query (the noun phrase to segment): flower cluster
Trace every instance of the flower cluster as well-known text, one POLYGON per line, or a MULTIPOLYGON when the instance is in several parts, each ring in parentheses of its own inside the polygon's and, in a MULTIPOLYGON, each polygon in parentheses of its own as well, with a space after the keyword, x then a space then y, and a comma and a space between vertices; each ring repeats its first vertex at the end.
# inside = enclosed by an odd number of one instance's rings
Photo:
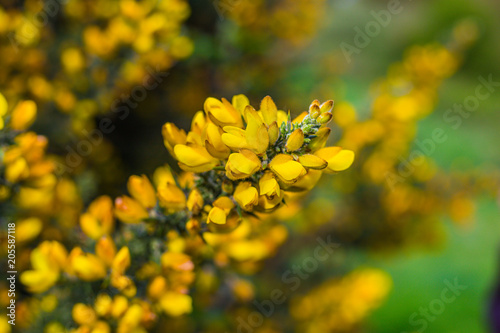
POLYGON ((337 147, 325 147, 331 129, 325 126, 332 120, 333 100, 322 103, 314 100, 308 109, 292 120, 290 115, 279 109, 269 95, 263 99, 258 110, 251 106, 245 95, 236 95, 231 101, 209 98, 205 101, 204 112, 200 111, 194 116, 189 134, 168 122, 163 127, 164 144, 185 173, 182 182, 177 182, 168 170, 156 170, 157 194, 148 178, 136 176, 129 178, 128 188, 132 198, 125 196, 118 198, 115 203, 118 217, 125 222, 134 223, 147 218, 154 218, 160 208, 160 213, 184 212, 187 228, 204 230, 205 226, 236 226, 243 213, 271 212, 280 206, 292 192, 310 191, 318 181, 323 172, 333 173, 345 170, 354 162, 354 152, 337 147))

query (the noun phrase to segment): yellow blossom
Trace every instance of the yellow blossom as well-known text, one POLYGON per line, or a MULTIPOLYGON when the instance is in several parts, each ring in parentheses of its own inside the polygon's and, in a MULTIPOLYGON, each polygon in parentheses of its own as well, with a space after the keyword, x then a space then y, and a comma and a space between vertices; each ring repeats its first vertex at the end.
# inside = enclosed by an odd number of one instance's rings
POLYGON ((241 208, 247 211, 252 211, 253 207, 258 204, 258 200, 259 196, 256 188, 252 186, 250 182, 241 182, 237 186, 233 195, 234 198, 241 208))
POLYGON ((142 220, 148 217, 149 215, 145 208, 141 204, 135 200, 127 196, 122 196, 115 199, 115 215, 122 221, 126 223, 138 223, 142 220))
POLYGON ((261 162, 257 155, 253 152, 247 149, 243 149, 238 153, 233 153, 229 156, 228 161, 225 168, 226 170, 226 174, 229 179, 235 180, 248 178, 256 172, 261 169, 261 162))
POLYGON ((156 194, 154 189, 151 183, 145 175, 139 176, 132 175, 129 179, 127 184, 127 188, 132 197, 140 203, 143 207, 148 208, 153 208, 156 204, 156 194))

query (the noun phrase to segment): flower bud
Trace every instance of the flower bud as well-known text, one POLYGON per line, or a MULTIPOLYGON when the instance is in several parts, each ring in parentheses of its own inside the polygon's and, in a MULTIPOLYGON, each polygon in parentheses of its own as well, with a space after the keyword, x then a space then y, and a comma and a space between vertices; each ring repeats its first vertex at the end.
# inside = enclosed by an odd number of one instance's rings
POLYGON ((330 101, 327 101, 322 104, 321 103, 320 110, 321 114, 326 113, 331 113, 332 110, 334 105, 334 101, 332 100, 328 100, 330 101))
POLYGON ((317 122, 323 125, 324 125, 331 121, 332 117, 333 117, 332 113, 323 113, 316 119, 317 121, 317 122))

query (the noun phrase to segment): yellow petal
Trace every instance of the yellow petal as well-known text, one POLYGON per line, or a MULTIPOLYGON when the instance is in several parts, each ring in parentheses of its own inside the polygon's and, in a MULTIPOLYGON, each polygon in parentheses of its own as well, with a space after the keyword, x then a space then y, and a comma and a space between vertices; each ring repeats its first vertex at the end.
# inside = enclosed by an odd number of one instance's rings
POLYGON ((355 155, 353 151, 348 150, 344 150, 339 147, 327 147, 319 150, 315 153, 315 155, 327 161, 328 165, 325 170, 332 172, 345 170, 351 166, 354 160, 355 155))
POLYGON ((228 126, 243 127, 243 124, 240 113, 224 98, 220 101, 214 98, 210 97, 206 99, 204 106, 205 111, 211 120, 216 124, 221 127, 228 126))
POLYGON ((180 166, 182 165, 187 167, 188 171, 199 172, 203 172, 208 171, 218 164, 218 160, 209 154, 205 148, 198 146, 176 145, 174 149, 176 159, 180 162, 180 166))
POLYGON ((246 134, 246 138, 249 148, 258 154, 263 154, 267 149, 269 145, 269 137, 266 126, 261 118, 255 110, 251 106, 247 106, 245 110, 246 117, 247 121, 247 126, 245 130, 246 134))
POLYGON ((133 175, 129 177, 127 185, 128 190, 132 197, 138 201, 143 207, 147 208, 151 208, 156 206, 156 194, 154 189, 151 183, 148 178, 144 175, 140 176, 133 175))
POLYGON ((237 127, 231 126, 226 126, 223 128, 226 133, 221 134, 221 139, 223 143, 232 149, 237 151, 241 149, 248 148, 248 143, 246 138, 246 134, 245 130, 237 127))
POLYGON ((300 156, 298 160, 304 167, 311 169, 315 169, 320 170, 326 168, 328 164, 328 162, 321 158, 315 155, 310 154, 306 154, 301 156, 300 156))
POLYGON ((248 99, 245 95, 241 94, 239 95, 237 95, 233 96, 232 100, 232 104, 235 109, 242 115, 244 114, 244 111, 247 105, 250 105, 250 103, 248 99))
POLYGON ((123 274, 130 265, 131 261, 130 257, 130 253, 129 248, 125 246, 120 249, 120 250, 116 255, 114 259, 113 258, 112 267, 113 273, 117 273, 121 275, 123 274))
POLYGON ((234 198, 241 208, 247 211, 251 211, 254 206, 258 204, 258 193, 256 188, 252 186, 250 182, 242 182, 237 186, 233 195, 234 198))
POLYGON ((283 181, 287 183, 294 182, 300 177, 306 174, 306 171, 302 165, 298 162, 294 161, 292 156, 284 154, 280 154, 273 159, 269 165, 270 169, 283 181))
POLYGON ((239 179, 243 179, 251 176, 261 168, 261 162, 257 155, 251 151, 246 149, 242 149, 239 153, 234 153, 229 156, 228 161, 226 165, 226 169, 228 177, 233 180, 239 179))
POLYGON ((289 137, 286 143, 286 147, 289 152, 292 152, 297 150, 301 148, 304 142, 304 134, 302 130, 303 129, 298 128, 293 131, 289 137))
POLYGON ((213 207, 210 211, 208 215, 207 223, 211 223, 210 222, 218 224, 225 224, 226 222, 226 214, 224 210, 218 207, 213 207))
POLYGON ((223 133, 221 129, 217 126, 212 123, 209 123, 206 128, 206 138, 205 147, 210 154, 215 157, 219 159, 225 159, 229 156, 230 152, 229 147, 224 144, 221 137, 223 133))
POLYGON ((157 193, 159 199, 162 206, 170 210, 175 211, 183 210, 186 205, 186 197, 183 191, 174 184, 168 184, 164 187, 159 189, 157 193))
POLYGON ((269 144, 274 145, 276 142, 279 137, 280 131, 279 133, 279 128, 277 124, 277 122, 273 122, 269 127, 268 131, 269 139, 269 144))
POLYGON ((96 244, 95 249, 96 254, 107 266, 111 266, 115 257, 116 253, 116 248, 114 243, 112 239, 108 236, 99 239, 96 244))
POLYGON ((316 133, 316 137, 313 139, 311 141, 308 145, 308 147, 313 152, 319 149, 324 147, 327 141, 328 137, 331 132, 331 129, 327 127, 321 127, 316 133))
POLYGON ((277 121, 277 108, 274 102, 270 96, 267 96, 261 101, 260 110, 262 113, 264 121, 269 127, 273 122, 277 121))
POLYGON ((123 196, 115 199, 115 215, 122 221, 126 223, 138 223, 142 220, 148 217, 149 215, 145 208, 141 204, 135 200, 127 196, 123 196))
POLYGON ((8 104, 4 96, 0 92, 0 118, 6 114, 8 109, 8 104))
POLYGON ((275 178, 273 173, 271 172, 266 171, 266 173, 261 177, 259 181, 259 185, 260 195, 265 195, 269 197, 273 197, 275 195, 280 195, 280 188, 278 183, 275 178))

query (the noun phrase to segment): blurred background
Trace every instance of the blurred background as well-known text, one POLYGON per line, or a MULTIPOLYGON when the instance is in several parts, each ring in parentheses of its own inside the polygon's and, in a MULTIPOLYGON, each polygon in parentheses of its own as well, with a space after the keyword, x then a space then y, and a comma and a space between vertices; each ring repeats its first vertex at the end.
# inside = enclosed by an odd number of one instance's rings
MULTIPOLYGON (((499 254, 500 244, 500 112, 500 2, 493 0, 378 1, 328 0, 225 0, 203 1, 163 0, 116 0, 14 1, 2 0, 0 10, 0 90, 10 104, 22 99, 33 99, 39 107, 32 130, 48 138, 47 152, 58 162, 58 177, 73 181, 83 207, 100 195, 118 196, 126 191, 126 178, 133 173, 151 175, 157 167, 166 163, 179 170, 163 145, 161 127, 167 120, 186 130, 208 96, 229 98, 242 92, 257 107, 264 96, 271 95, 279 108, 298 116, 314 100, 335 100, 332 142, 357 153, 353 167, 339 176, 324 177, 320 185, 305 198, 303 206, 289 205, 271 217, 286 227, 286 235, 269 255, 254 259, 236 258, 227 271, 238 276, 237 303, 228 305, 219 284, 199 281, 192 320, 175 321, 176 332, 247 332, 236 319, 255 310, 277 288, 286 292, 287 301, 276 309, 255 332, 499 332, 492 324, 500 319, 493 305, 500 304, 499 254), (318 247, 318 236, 339 244, 330 258, 299 278, 299 286, 293 291, 282 275, 303 265, 318 247), (92 142, 88 152, 75 154, 83 139, 92 142), (156 72, 154 85, 144 79, 156 72)), ((65 215, 66 226, 75 226, 80 207, 65 215)), ((32 244, 54 237, 48 230, 37 235, 32 244)), ((9 200, 5 198, 0 207, 8 217, 9 200)))

